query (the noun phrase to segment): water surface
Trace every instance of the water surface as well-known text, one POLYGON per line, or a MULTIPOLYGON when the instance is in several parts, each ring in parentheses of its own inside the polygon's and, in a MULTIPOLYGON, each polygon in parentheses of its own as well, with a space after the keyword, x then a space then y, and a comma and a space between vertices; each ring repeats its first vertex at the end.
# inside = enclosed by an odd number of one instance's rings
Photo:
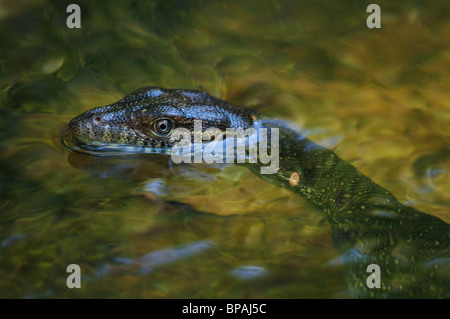
POLYGON ((448 1, 427 1, 378 2, 382 9, 382 29, 372 30, 365 26, 367 1, 139 1, 108 2, 78 1, 82 11, 82 29, 68 29, 65 24, 68 1, 0 1, 0 181, 0 298, 349 298, 344 267, 332 264, 342 253, 334 247, 331 232, 322 212, 297 195, 264 182, 243 167, 172 166, 166 157, 101 158, 71 153, 60 144, 59 131, 71 118, 90 108, 115 102, 133 90, 146 85, 202 90, 243 107, 252 107, 272 116, 288 119, 300 127, 310 139, 333 150, 379 184, 391 191, 400 201, 450 223, 450 89, 450 9, 448 1), (82 289, 67 289, 67 266, 74 263, 82 267, 82 289))

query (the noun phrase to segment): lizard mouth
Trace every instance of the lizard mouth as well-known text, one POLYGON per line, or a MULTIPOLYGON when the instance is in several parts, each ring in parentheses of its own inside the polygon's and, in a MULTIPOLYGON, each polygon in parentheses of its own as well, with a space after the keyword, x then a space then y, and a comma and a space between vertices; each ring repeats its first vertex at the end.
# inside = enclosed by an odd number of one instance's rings
POLYGON ((140 146, 136 146, 117 143, 108 143, 94 140, 78 134, 67 124, 61 131, 61 141, 64 147, 70 151, 82 153, 97 156, 116 156, 134 154, 140 154, 144 153, 149 154, 157 154, 170 155, 170 148, 160 148, 140 146))

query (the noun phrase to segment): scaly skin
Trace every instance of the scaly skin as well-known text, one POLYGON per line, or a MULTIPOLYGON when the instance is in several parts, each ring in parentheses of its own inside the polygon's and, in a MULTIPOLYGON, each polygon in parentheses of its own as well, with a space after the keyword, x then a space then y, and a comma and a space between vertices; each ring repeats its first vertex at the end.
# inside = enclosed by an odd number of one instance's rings
POLYGON ((215 127, 224 130, 229 127, 241 127, 245 129, 253 125, 252 113, 247 110, 239 109, 226 102, 201 92, 188 90, 169 90, 153 87, 142 87, 114 104, 96 108, 82 114, 70 121, 69 130, 66 139, 69 144, 78 145, 84 144, 85 148, 80 147, 79 151, 94 152, 117 151, 121 152, 125 151, 139 153, 160 153, 169 152, 174 143, 170 136, 160 137, 152 131, 152 125, 156 120, 166 118, 172 120, 176 127, 182 127, 192 130, 194 125, 194 120, 202 120, 204 129, 215 127))
POLYGON ((155 129, 155 124, 162 120, 170 121, 172 128, 186 128, 192 132, 194 120, 202 120, 203 128, 216 127, 222 130, 229 128, 239 128, 246 129, 255 125, 270 128, 278 128, 280 133, 279 168, 277 174, 260 175, 260 164, 244 164, 262 179, 282 187, 286 187, 305 197, 324 211, 331 226, 335 245, 343 251, 341 259, 347 271, 348 292, 351 297, 450 297, 450 226, 439 219, 402 204, 389 192, 359 172, 350 164, 344 161, 331 151, 315 144, 281 122, 265 118, 255 112, 239 108, 205 93, 191 90, 169 90, 153 87, 144 87, 132 93, 116 103, 83 113, 71 121, 65 135, 65 144, 75 150, 91 154, 114 153, 152 153, 169 154, 174 142, 170 133, 162 136, 155 129), (365 271, 369 264, 378 264, 381 268, 381 289, 369 289, 365 283, 369 274, 365 271))

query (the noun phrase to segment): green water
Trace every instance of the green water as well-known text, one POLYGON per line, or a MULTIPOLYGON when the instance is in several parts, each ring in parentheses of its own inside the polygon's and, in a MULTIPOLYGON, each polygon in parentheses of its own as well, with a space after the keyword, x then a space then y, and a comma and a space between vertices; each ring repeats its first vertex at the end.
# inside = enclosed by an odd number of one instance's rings
POLYGON ((299 196, 264 182, 243 167, 172 166, 166 157, 117 159, 97 158, 68 152, 60 143, 59 130, 76 115, 90 108, 115 102, 129 92, 146 85, 200 89, 238 105, 295 122, 313 141, 328 147, 392 193, 401 201, 450 223, 450 26, 448 1, 377 1, 382 10, 382 29, 367 29, 366 24, 368 1, 169 1, 77 2, 81 8, 81 29, 66 28, 66 7, 72 1, 5 1, 0 1, 0 181, 0 298, 13 298, 345 298, 349 297, 344 267, 331 265, 341 254, 333 245, 330 229, 321 212, 299 196), (67 289, 68 264, 79 264, 82 274, 81 289, 67 289), (244 266, 259 267, 246 272, 244 266), (248 273, 245 280, 236 274, 248 273))

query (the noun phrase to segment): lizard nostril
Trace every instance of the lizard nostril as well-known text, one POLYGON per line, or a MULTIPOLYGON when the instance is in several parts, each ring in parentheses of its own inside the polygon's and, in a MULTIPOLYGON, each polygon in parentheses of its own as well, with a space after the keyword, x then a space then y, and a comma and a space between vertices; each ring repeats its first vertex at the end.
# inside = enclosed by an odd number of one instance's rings
POLYGON ((97 116, 97 118, 96 116, 93 120, 95 124, 99 124, 101 122, 101 118, 97 116))

